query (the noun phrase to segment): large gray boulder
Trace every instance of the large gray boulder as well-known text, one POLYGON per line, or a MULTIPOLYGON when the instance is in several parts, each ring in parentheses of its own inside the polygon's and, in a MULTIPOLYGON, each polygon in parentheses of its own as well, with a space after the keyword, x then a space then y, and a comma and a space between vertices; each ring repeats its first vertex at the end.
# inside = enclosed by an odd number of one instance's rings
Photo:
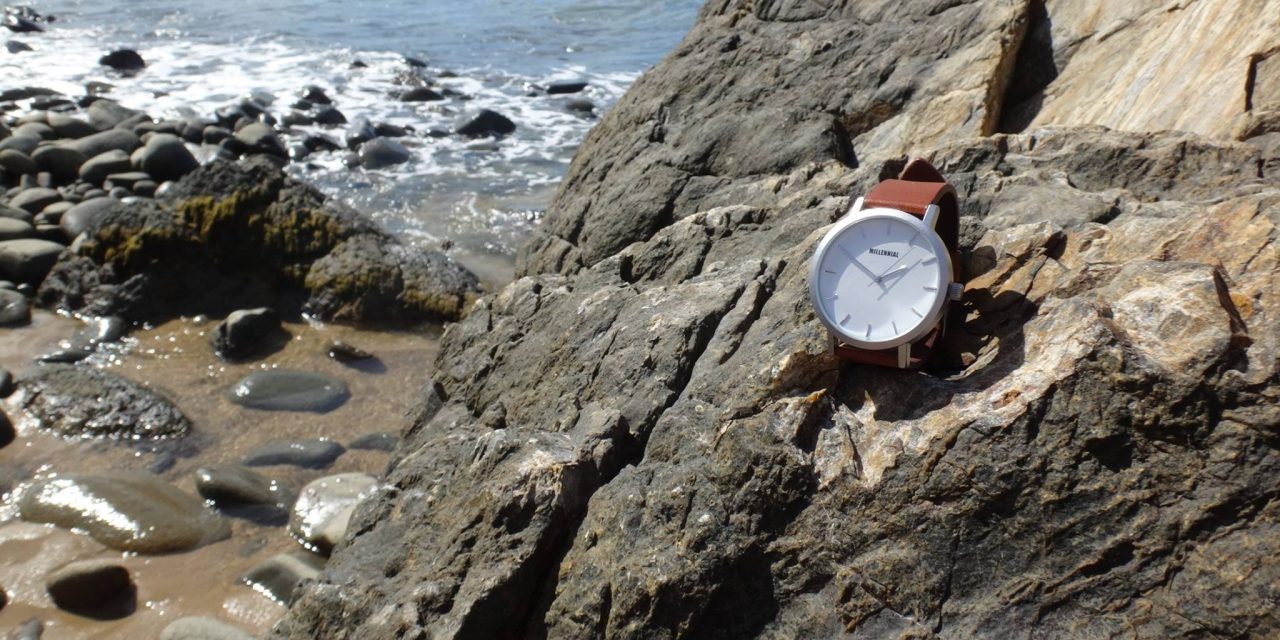
POLYGON ((133 320, 161 318, 184 313, 226 314, 237 309, 269 306, 286 318, 305 311, 320 318, 351 322, 386 322, 405 323, 458 318, 480 288, 476 277, 440 252, 405 246, 366 217, 326 199, 317 190, 288 178, 268 157, 257 157, 237 163, 217 161, 201 167, 173 185, 161 201, 141 202, 95 214, 82 230, 86 234, 77 254, 65 256, 42 285, 37 297, 46 305, 97 315, 119 315, 133 320))
MULTIPOLYGON (((380 493, 361 504, 319 581, 305 585, 273 635, 278 638, 681 638, 1270 636, 1280 631, 1272 594, 1279 581, 1280 428, 1280 193, 1276 147, 1182 133, 1128 133, 1081 125, 999 135, 1006 87, 1030 64, 1019 48, 1040 3, 839 1, 708 3, 690 37, 607 114, 583 145, 537 236, 521 254, 520 277, 445 332, 435 372, 409 419, 380 493), (808 302, 807 262, 819 238, 861 192, 901 169, 909 155, 928 157, 958 186, 964 211, 961 269, 968 274, 964 302, 931 370, 908 372, 840 363, 808 302)), ((1138 37, 1118 20, 1107 36, 1138 37)))

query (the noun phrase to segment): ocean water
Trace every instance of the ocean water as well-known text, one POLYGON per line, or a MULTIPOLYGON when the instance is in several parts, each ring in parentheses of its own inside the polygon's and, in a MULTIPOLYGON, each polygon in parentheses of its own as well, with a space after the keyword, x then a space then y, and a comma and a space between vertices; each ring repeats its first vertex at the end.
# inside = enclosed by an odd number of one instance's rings
MULTIPOLYGON (((292 172, 376 219, 411 242, 434 246, 452 243, 454 255, 491 279, 501 279, 515 251, 534 226, 595 117, 572 112, 565 107, 570 98, 588 97, 602 113, 620 97, 632 81, 675 46, 692 25, 700 4, 697 0, 427 0, 193 1, 162 0, 61 0, 29 4, 58 19, 46 33, 14 36, 36 50, 14 55, 0 50, 0 86, 38 85, 80 96, 87 81, 112 83, 111 98, 159 117, 204 116, 249 94, 274 101, 273 112, 285 112, 300 88, 311 83, 323 86, 349 121, 358 117, 416 128, 417 133, 401 140, 414 154, 409 164, 378 171, 345 168, 342 152, 320 153, 290 167, 292 172), (496 109, 517 123, 518 131, 490 146, 452 137, 436 139, 425 134, 430 127, 448 127, 459 113, 474 108, 496 109), (446 103, 401 103, 389 97, 407 55, 428 62, 427 75, 468 97, 446 103), (119 47, 136 48, 148 62, 147 70, 128 79, 96 65, 101 54, 119 47), (588 90, 577 96, 530 96, 531 88, 570 78, 588 81, 588 90), (353 70, 356 59, 369 66, 353 70), (458 76, 439 78, 446 69, 458 76)), ((344 128, 322 130, 340 140, 344 128)))

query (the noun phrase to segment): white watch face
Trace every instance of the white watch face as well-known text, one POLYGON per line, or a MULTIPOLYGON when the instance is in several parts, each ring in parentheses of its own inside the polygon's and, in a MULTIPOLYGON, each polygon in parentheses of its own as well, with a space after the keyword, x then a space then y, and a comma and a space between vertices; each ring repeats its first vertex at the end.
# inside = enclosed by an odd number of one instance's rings
POLYGON ((870 209, 852 219, 839 224, 823 239, 813 260, 810 285, 812 298, 820 318, 844 342, 861 348, 886 348, 910 342, 924 335, 937 324, 951 275, 949 257, 937 234, 918 219, 902 212, 885 209, 870 209))

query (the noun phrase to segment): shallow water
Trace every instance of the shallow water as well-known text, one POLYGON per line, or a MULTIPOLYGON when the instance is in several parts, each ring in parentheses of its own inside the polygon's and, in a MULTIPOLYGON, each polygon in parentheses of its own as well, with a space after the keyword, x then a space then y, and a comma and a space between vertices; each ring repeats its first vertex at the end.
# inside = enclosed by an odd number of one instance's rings
MULTIPOLYGON (((413 332, 363 332, 340 326, 288 324, 292 338, 281 351, 253 363, 227 364, 214 357, 205 335, 216 323, 178 320, 132 334, 119 348, 94 356, 93 364, 147 384, 170 398, 192 421, 195 431, 185 439, 157 446, 100 440, 60 438, 41 431, 14 411, 12 398, 4 403, 7 412, 17 419, 18 439, 0 451, 0 465, 38 479, 58 474, 164 468, 159 476, 194 495, 193 471, 201 465, 237 461, 250 449, 273 440, 322 437, 345 444, 366 433, 401 430, 404 414, 429 376, 438 343, 438 329, 429 328, 413 332), (352 398, 340 408, 326 414, 257 411, 234 405, 225 391, 248 372, 272 366, 337 375, 349 385, 352 398), (380 364, 356 369, 328 359, 324 347, 337 338, 377 354, 380 364)), ((13 519, 11 494, 0 519, 0 586, 8 592, 10 602, 0 613, 0 633, 34 616, 45 621, 49 638, 155 637, 173 618, 203 614, 230 622, 257 634, 266 631, 283 613, 284 608, 239 582, 239 577, 273 554, 301 549, 282 526, 266 526, 242 518, 231 518, 232 537, 190 552, 158 556, 138 556, 109 550, 85 535, 13 519), (134 614, 117 621, 94 621, 55 609, 44 592, 44 577, 69 561, 89 558, 121 558, 138 584, 138 608, 134 614)), ((28 366, 33 356, 49 351, 81 325, 77 320, 40 312, 30 328, 0 331, 0 365, 17 372, 28 366)), ((329 469, 309 470, 280 466, 258 468, 263 474, 300 488, 314 478, 352 470, 379 475, 386 466, 389 453, 348 449, 329 469)))

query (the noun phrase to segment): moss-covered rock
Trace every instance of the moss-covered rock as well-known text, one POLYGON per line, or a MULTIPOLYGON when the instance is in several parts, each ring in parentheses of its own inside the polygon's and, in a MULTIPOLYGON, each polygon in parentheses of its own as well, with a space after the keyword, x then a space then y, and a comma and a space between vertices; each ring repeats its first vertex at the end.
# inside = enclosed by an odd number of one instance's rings
POLYGON ((256 158, 241 163, 213 162, 180 180, 163 200, 120 207, 94 220, 46 279, 39 293, 42 303, 70 310, 121 315, 134 319, 148 319, 184 313, 221 313, 248 306, 271 306, 289 313, 308 312, 318 317, 355 323, 376 322, 402 323, 458 318, 479 287, 476 277, 441 253, 406 247, 366 217, 329 201, 312 187, 289 179, 271 160, 256 158))

